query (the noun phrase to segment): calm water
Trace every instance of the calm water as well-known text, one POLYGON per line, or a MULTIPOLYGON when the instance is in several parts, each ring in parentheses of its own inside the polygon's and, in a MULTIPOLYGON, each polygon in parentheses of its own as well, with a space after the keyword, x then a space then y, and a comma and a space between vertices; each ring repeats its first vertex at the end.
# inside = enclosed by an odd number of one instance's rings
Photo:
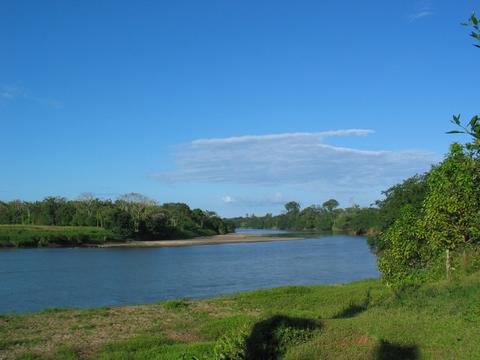
POLYGON ((366 278, 378 277, 375 260, 363 237, 329 236, 315 239, 260 243, 141 249, 104 249, 82 248, 42 249, 24 249, 0 250, 0 313, 37 311, 49 307, 95 307, 99 306, 156 302, 160 300, 178 298, 201 298, 240 291, 294 284, 321 284, 346 282, 366 278))
POLYGON ((242 228, 238 228, 234 231, 237 233, 244 234, 251 234, 268 235, 283 234, 287 234, 288 232, 283 230, 263 229, 254 229, 242 228))

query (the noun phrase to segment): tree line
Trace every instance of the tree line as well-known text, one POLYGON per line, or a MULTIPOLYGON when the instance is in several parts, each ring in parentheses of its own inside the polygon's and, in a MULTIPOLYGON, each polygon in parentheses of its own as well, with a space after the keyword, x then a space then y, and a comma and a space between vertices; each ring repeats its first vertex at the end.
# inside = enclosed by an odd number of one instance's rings
POLYGON ((63 226, 96 227, 109 230, 122 240, 132 239, 139 240, 170 239, 200 236, 205 236, 228 233, 234 230, 232 223, 222 219, 214 212, 197 209, 192 209, 184 203, 171 203, 159 204, 153 200, 143 195, 135 193, 121 195, 116 201, 99 199, 90 194, 83 194, 79 200, 68 200, 62 197, 48 197, 40 201, 29 202, 18 200, 6 202, 0 202, 0 224, 42 225, 63 226))
POLYGON ((269 213, 264 216, 247 215, 244 217, 238 217, 232 219, 237 227, 268 229, 273 229, 314 232, 335 232, 348 233, 356 235, 372 235, 377 233, 381 227, 378 215, 379 209, 375 207, 369 207, 363 208, 356 205, 346 208, 339 208, 338 200, 330 199, 319 205, 312 205, 302 209, 299 203, 295 201, 291 201, 285 204, 285 211, 281 214, 275 216, 269 213))

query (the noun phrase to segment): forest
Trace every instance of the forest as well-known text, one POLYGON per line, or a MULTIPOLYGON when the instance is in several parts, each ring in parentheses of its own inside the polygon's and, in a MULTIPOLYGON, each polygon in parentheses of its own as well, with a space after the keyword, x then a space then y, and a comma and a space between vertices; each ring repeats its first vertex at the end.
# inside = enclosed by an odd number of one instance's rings
POLYGON ((230 222, 221 219, 216 213, 199 209, 191 209, 188 205, 181 203, 171 203, 159 204, 145 196, 135 193, 121 195, 116 201, 99 199, 90 194, 84 194, 77 200, 68 200, 62 197, 48 197, 40 201, 29 202, 18 200, 0 203, 0 246, 31 246, 55 244, 68 245, 78 245, 84 243, 94 243, 110 241, 169 239, 188 238, 198 236, 207 236, 227 233, 235 230, 230 222))
POLYGON ((285 211, 281 214, 273 216, 270 212, 264 216, 247 215, 244 217, 238 217, 232 219, 237 227, 286 230, 306 232, 332 232, 347 233, 355 235, 372 235, 376 234, 381 226, 381 222, 379 219, 379 209, 375 207, 362 208, 356 205, 346 208, 339 208, 338 200, 331 199, 326 201, 321 205, 312 205, 302 209, 299 203, 295 201, 291 201, 285 204, 285 211))

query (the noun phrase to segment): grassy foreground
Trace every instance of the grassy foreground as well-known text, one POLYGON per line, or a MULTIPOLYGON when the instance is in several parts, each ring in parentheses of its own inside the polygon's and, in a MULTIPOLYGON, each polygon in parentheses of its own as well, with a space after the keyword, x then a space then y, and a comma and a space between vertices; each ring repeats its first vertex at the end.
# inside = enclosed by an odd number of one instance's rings
POLYGON ((95 227, 73 226, 55 226, 33 225, 0 225, 0 247, 25 247, 48 246, 77 246, 85 244, 97 244, 115 240, 117 237, 111 232, 101 228, 95 227))
POLYGON ((248 359, 480 359, 480 272, 455 283, 445 282, 427 285, 415 291, 397 298, 377 280, 369 280, 343 285, 327 286, 287 287, 243 293, 202 301, 170 301, 156 304, 80 310, 50 310, 33 314, 0 316, 0 359, 166 359, 216 359, 220 353, 242 354, 248 359))

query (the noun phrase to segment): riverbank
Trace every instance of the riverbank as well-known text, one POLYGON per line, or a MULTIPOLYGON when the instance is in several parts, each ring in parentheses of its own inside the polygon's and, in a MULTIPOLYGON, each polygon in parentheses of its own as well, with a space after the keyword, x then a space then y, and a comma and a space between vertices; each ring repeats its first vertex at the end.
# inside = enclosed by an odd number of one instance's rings
POLYGON ((0 224, 0 248, 5 247, 20 247, 24 248, 31 247, 72 247, 93 246, 105 242, 120 241, 119 236, 110 231, 98 227, 78 226, 59 226, 37 225, 10 225, 0 224))
POLYGON ((182 239, 140 240, 124 240, 112 232, 98 227, 66 226, 13 225, 0 225, 0 248, 5 247, 20 247, 25 248, 48 247, 97 247, 101 248, 168 247, 238 243, 266 242, 288 240, 295 240, 303 238, 298 236, 246 234, 232 233, 221 235, 204 236, 190 237, 182 239))
POLYGON ((134 241, 124 242, 114 242, 94 245, 95 247, 106 248, 114 248, 155 247, 177 247, 184 246, 207 245, 242 243, 267 242, 278 241, 300 240, 302 237, 292 237, 272 236, 270 235, 266 236, 251 234, 228 233, 230 234, 219 235, 204 237, 198 237, 191 239, 169 240, 134 241))
POLYGON ((295 286, 241 293, 213 299, 194 301, 180 300, 148 305, 109 307, 85 310, 49 310, 33 314, 0 316, 0 359, 155 359, 170 360, 189 359, 215 359, 221 354, 242 353, 246 359, 379 359, 480 359, 478 299, 480 295, 480 274, 476 273, 453 283, 442 282, 423 286, 415 291, 396 298, 379 280, 367 280, 344 285, 320 286, 295 286))

